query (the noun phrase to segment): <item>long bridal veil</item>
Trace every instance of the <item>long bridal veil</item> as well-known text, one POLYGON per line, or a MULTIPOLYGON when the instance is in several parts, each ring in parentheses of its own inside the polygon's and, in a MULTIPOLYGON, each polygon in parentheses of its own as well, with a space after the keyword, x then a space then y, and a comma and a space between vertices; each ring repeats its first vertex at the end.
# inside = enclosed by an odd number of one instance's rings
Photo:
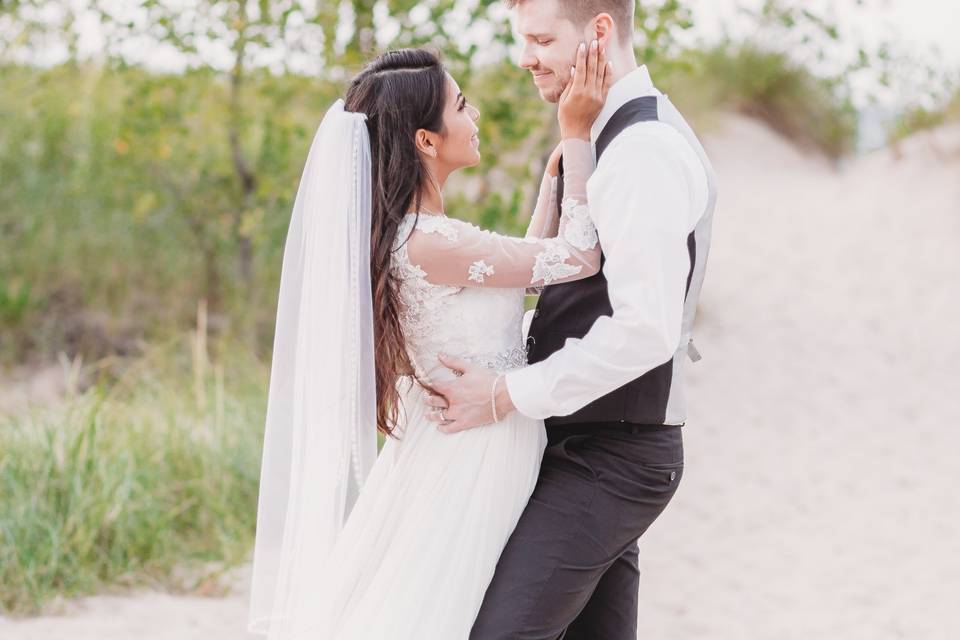
POLYGON ((343 100, 338 100, 327 112, 314 137, 298 189, 284 251, 263 448, 248 630, 276 640, 291 640, 316 628, 325 562, 376 458, 375 401, 372 299, 370 277, 371 172, 370 143, 364 115, 345 111, 343 100))

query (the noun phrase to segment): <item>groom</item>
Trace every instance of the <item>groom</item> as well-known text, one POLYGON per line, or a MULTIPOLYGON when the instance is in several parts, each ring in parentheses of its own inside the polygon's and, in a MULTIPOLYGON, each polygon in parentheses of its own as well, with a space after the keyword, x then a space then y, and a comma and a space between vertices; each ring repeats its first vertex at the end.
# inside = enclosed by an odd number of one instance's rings
POLYGON ((692 342, 693 317, 704 276, 716 190, 713 169, 695 135, 667 98, 654 87, 645 66, 638 66, 633 51, 634 0, 508 0, 524 43, 520 65, 531 72, 542 99, 556 104, 564 89, 579 43, 596 41, 612 63, 613 81, 606 102, 590 132, 597 165, 588 185, 588 205, 603 247, 602 272, 588 279, 545 287, 532 317, 527 342, 529 365, 497 379, 488 369, 454 358, 440 357, 446 366, 463 374, 453 382, 434 385, 440 396, 429 399, 434 408, 446 407, 441 431, 454 432, 493 422, 492 401, 500 418, 513 410, 546 421, 548 441, 537 486, 503 553, 470 636, 471 640, 636 640, 639 577, 637 540, 667 506, 684 472, 681 428, 685 419, 684 358, 699 359, 692 342))

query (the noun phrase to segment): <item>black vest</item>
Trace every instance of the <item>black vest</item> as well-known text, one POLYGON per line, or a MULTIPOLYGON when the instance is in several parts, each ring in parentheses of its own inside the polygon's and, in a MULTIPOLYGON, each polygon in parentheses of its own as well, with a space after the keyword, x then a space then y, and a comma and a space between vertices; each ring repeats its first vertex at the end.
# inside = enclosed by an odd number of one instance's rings
MULTIPOLYGON (((605 259, 601 252, 601 271, 595 275, 581 280, 551 285, 544 287, 533 315, 527 339, 528 363, 540 362, 563 347, 568 338, 582 338, 600 316, 612 316, 612 310, 607 288, 607 282, 602 270, 605 259)), ((638 378, 597 399, 570 415, 546 418, 546 426, 580 423, 619 422, 643 425, 659 425, 664 423, 667 404, 670 394, 673 369, 673 357, 638 378)), ((615 112, 598 137, 596 143, 596 156, 598 164, 603 152, 616 136, 629 126, 638 122, 658 120, 657 97, 645 96, 628 102, 615 112)), ((691 231, 687 242, 691 266, 687 281, 688 292, 694 265, 695 247, 694 235, 691 231)), ((561 159, 557 188, 557 207, 561 208, 563 184, 562 163, 561 159)), ((628 211, 617 215, 629 215, 628 211)))

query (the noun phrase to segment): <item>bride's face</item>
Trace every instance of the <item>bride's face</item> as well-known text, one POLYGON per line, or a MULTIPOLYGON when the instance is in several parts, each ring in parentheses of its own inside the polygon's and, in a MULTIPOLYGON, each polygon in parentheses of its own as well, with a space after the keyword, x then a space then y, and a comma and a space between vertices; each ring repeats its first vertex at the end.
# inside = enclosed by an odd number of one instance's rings
POLYGON ((430 158, 440 173, 446 175, 458 169, 476 165, 480 159, 477 121, 480 113, 474 106, 468 103, 455 80, 447 73, 445 105, 443 115, 443 133, 431 135, 435 154, 430 158))

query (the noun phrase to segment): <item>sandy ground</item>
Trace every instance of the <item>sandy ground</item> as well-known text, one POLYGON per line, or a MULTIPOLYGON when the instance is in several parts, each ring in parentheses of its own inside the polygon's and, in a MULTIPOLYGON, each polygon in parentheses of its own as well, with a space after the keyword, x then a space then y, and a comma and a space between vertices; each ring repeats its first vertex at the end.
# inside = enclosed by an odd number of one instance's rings
POLYGON ((753 122, 733 118, 723 134, 709 140, 722 186, 697 338, 705 359, 689 368, 691 408, 686 434, 686 474, 673 504, 642 544, 641 637, 664 639, 960 639, 960 498, 957 491, 960 403, 960 127, 916 137, 903 146, 901 158, 886 150, 855 161, 838 173, 826 165, 802 156, 753 122))
MULTIPOLYGON (((804 155, 755 122, 734 116, 705 142, 721 176, 721 191, 697 337, 704 360, 689 367, 690 415, 686 428, 686 472, 673 504, 642 540, 641 637, 665 640, 960 639, 960 496, 960 432, 960 126, 914 137, 897 152, 883 151, 849 162, 838 170, 819 158, 804 155)), ((242 568, 234 594, 225 598, 176 597, 154 593, 94 597, 68 603, 65 615, 0 622, 0 638, 12 640, 223 640, 245 638, 246 586, 242 568)))
POLYGON ((0 418, 6 414, 13 415, 28 411, 32 408, 48 405, 59 400, 65 393, 73 371, 71 363, 65 357, 61 363, 48 365, 40 368, 28 366, 21 367, 9 372, 0 372, 0 418))

